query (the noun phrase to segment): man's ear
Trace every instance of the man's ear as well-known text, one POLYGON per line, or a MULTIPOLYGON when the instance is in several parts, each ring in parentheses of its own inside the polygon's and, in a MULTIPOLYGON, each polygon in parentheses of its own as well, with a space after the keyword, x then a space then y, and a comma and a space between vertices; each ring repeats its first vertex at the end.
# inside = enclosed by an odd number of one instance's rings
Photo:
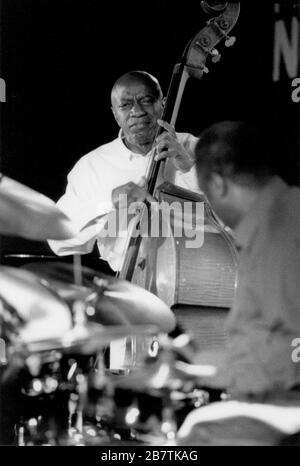
POLYGON ((161 98, 160 102, 161 106, 160 111, 160 118, 162 118, 163 117, 164 109, 166 102, 166 97, 162 97, 164 98, 161 98))
POLYGON ((219 174, 215 172, 211 174, 211 185, 216 194, 221 198, 225 196, 227 196, 226 195, 228 191, 228 183, 227 179, 219 174))

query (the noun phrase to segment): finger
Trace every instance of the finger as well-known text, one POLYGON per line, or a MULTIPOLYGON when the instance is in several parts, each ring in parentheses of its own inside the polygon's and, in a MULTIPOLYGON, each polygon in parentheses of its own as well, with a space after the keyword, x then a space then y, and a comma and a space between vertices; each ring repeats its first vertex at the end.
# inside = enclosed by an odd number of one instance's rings
POLYGON ((167 142, 165 143, 169 143, 175 139, 177 140, 177 138, 173 138, 175 137, 169 133, 165 132, 161 133, 156 139, 156 144, 167 142))
POLYGON ((177 157, 178 155, 175 151, 171 150, 167 150, 160 152, 155 158, 156 161, 163 160, 169 158, 177 157))
POLYGON ((146 200, 151 203, 156 202, 157 202, 155 198, 147 192, 146 200))
POLYGON ((141 202, 146 198, 147 194, 147 193, 146 189, 142 188, 136 188, 135 190, 131 192, 131 197, 130 195, 131 200, 137 201, 141 201, 141 202))
POLYGON ((128 198, 127 195, 120 195, 120 196, 113 198, 112 203, 113 201, 114 208, 118 210, 119 209, 127 209, 128 198))
POLYGON ((158 119, 157 122, 160 126, 164 128, 167 132, 174 136, 176 135, 175 129, 174 126, 164 121, 165 120, 158 119))
POLYGON ((146 177, 143 176, 137 184, 138 187, 143 188, 147 185, 147 182, 146 177))
POLYGON ((144 201, 134 200, 136 201, 132 201, 129 206, 130 208, 130 213, 135 214, 139 212, 145 206, 144 201))
POLYGON ((131 195, 128 203, 130 204, 133 203, 142 203, 146 201, 152 202, 156 200, 145 190, 141 190, 141 191, 135 193, 131 195))
POLYGON ((146 200, 150 202, 156 201, 155 200, 146 189, 142 189, 142 187, 139 192, 139 199, 137 200, 144 201, 146 200))
POLYGON ((171 140, 173 139, 169 140, 166 139, 161 141, 155 147, 157 154, 158 154, 162 153, 166 151, 173 151, 173 152, 178 154, 181 153, 182 150, 180 145, 179 145, 177 141, 171 140))
POLYGON ((157 154, 158 154, 163 151, 168 149, 170 145, 167 141, 163 140, 164 141, 161 141, 157 144, 155 148, 157 152, 157 154))
POLYGON ((143 202, 146 200, 148 200, 150 195, 149 194, 146 187, 140 187, 136 185, 135 185, 134 189, 132 189, 128 196, 128 200, 129 204, 133 202, 143 202))

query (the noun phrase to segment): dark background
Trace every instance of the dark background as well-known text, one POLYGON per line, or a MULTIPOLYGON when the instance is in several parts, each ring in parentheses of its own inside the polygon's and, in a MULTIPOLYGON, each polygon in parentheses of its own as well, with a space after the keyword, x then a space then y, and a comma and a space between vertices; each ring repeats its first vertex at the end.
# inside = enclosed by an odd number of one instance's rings
MULTIPOLYGON (((113 1, 93 0, 1 0, 1 76, 7 83, 7 103, 1 103, 2 123, 2 172, 56 200, 63 192, 68 171, 82 155, 115 137, 118 129, 110 111, 110 90, 113 83, 121 74, 132 69, 143 69, 157 76, 166 93, 173 68, 188 41, 203 26, 206 18, 200 7, 200 1, 142 0, 113 1)), ((189 80, 177 123, 177 130, 197 134, 208 125, 221 119, 243 119, 263 122, 267 132, 271 129, 272 138, 278 138, 277 151, 272 155, 276 169, 289 183, 299 183, 299 138, 298 134, 300 105, 291 101, 291 81, 283 69, 281 82, 272 83, 274 24, 274 6, 272 1, 241 1, 241 16, 232 34, 238 38, 233 48, 225 48, 223 42, 219 47, 222 57, 221 63, 210 65, 210 73, 201 80, 189 80)), ((21 252, 36 253, 49 252, 47 244, 2 237, 2 253, 21 252)), ((298 2, 292 1, 281 2, 288 5, 285 14, 288 23, 293 11, 291 5, 298 2)))

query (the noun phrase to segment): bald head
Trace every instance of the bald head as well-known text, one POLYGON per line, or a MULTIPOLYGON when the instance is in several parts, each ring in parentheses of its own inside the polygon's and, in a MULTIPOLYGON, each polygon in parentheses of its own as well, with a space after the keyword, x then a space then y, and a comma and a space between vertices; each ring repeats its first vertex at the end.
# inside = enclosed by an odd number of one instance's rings
POLYGON ((111 99, 112 105, 114 102, 114 98, 117 88, 121 87, 125 87, 129 86, 134 83, 139 83, 143 84, 152 90, 154 96, 158 99, 163 99, 163 94, 160 85, 157 79, 152 75, 144 71, 131 71, 124 74, 116 80, 112 88, 111 95, 111 99))

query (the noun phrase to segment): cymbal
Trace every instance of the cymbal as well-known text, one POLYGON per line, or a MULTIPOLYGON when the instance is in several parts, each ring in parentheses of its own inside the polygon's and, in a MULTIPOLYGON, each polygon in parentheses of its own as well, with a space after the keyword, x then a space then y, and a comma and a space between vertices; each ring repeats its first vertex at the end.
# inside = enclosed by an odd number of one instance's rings
POLYGON ((63 300, 50 289, 42 285, 36 276, 28 271, 16 268, 5 266, 0 266, 0 302, 3 297, 3 301, 0 311, 0 317, 3 321, 3 326, 2 333, 5 332, 5 324, 10 325, 13 329, 13 333, 19 336, 23 343, 30 343, 37 340, 59 338, 72 328, 72 316, 69 308, 63 300), (6 311, 6 303, 13 308, 6 311), (14 309, 14 315, 11 314, 14 309))
POLYGON ((49 239, 61 240, 70 238, 76 235, 76 229, 69 219, 55 204, 52 200, 24 185, 6 176, 1 179, 0 188, 0 233, 15 236, 41 241, 49 239))
MULTIPOLYGON (((3 323, 0 336, 6 337, 6 328, 10 328, 10 334, 14 333, 10 354, 23 351, 25 355, 54 350, 68 352, 75 351, 80 354, 90 354, 97 351, 106 346, 113 340, 131 335, 156 335, 158 330, 155 325, 131 325, 127 321, 126 325, 106 327, 94 322, 84 322, 74 325, 70 309, 63 299, 50 288, 42 284, 39 277, 26 270, 5 266, 0 266, 0 300, 2 297, 2 305, 0 309, 0 319, 3 323)), ((75 289, 76 299, 85 299, 92 291, 83 287, 82 291, 75 289)))
MULTIPOLYGON (((166 304, 156 296, 148 291, 134 284, 101 273, 85 267, 82 267, 82 285, 87 289, 97 293, 96 311, 95 320, 105 325, 121 325, 125 324, 136 325, 147 324, 157 326, 160 331, 167 333, 173 330, 175 326, 175 318, 172 312, 166 304)), ((33 272, 42 279, 46 279, 54 288, 59 295, 65 299, 68 292, 70 297, 74 288, 73 279, 73 270, 71 264, 57 263, 37 263, 27 264, 23 267, 33 272)))
POLYGON ((151 336, 158 332, 155 326, 138 325, 134 326, 125 325, 121 326, 103 326, 96 323, 88 322, 82 326, 74 327, 59 338, 40 340, 30 342, 20 347, 25 353, 27 357, 32 354, 42 353, 52 351, 56 351, 66 353, 87 354, 88 355, 96 353, 110 344, 114 340, 130 336, 146 335, 151 336))

